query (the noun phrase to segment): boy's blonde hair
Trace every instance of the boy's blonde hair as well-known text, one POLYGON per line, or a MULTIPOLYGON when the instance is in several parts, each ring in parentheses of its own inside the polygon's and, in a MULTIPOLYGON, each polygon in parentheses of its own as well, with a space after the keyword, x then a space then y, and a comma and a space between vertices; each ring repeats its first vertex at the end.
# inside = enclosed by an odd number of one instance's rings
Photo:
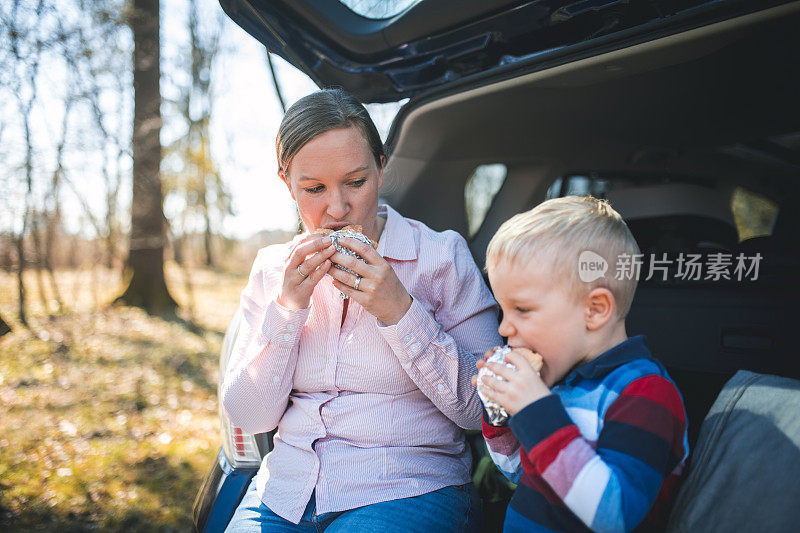
POLYGON ((589 196, 570 196, 546 201, 529 211, 516 215, 504 223, 490 241, 487 251, 487 271, 491 272, 502 260, 513 264, 526 263, 532 260, 540 261, 549 266, 554 283, 558 283, 577 298, 581 298, 594 288, 601 287, 607 288, 615 298, 618 318, 625 318, 632 302, 637 282, 634 275, 627 279, 616 279, 616 265, 621 254, 639 255, 639 247, 621 216, 605 201, 589 196), (583 251, 591 251, 604 258, 609 268, 602 277, 590 282, 582 281, 579 274, 579 257, 583 251))

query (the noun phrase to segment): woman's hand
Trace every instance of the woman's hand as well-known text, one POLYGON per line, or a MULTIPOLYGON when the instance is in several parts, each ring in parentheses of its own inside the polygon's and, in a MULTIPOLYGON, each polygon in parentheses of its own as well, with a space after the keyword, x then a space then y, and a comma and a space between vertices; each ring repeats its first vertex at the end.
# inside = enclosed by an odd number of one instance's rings
POLYGON ((336 252, 330 237, 313 234, 302 239, 292 251, 285 265, 281 290, 277 298, 277 303, 289 309, 298 310, 307 308, 310 304, 310 298, 316 285, 331 268, 331 256, 336 252))
POLYGON ((330 260, 357 273, 355 275, 337 268, 332 268, 327 272, 334 278, 333 283, 336 288, 357 302, 366 310, 384 324, 389 325, 397 324, 411 306, 412 298, 400 281, 391 266, 370 246, 352 238, 340 238, 340 244, 360 255, 364 261, 352 256, 336 252, 330 260))
MULTIPOLYGON (((497 376, 503 377, 504 381, 494 376, 485 376, 481 377, 482 392, 488 399, 500 405, 512 416, 528 405, 550 394, 550 390, 530 364, 525 356, 513 350, 504 356, 505 361, 514 365, 516 370, 511 369, 504 364, 477 360, 476 365, 479 369, 485 366, 497 376)), ((472 382, 476 386, 478 377, 474 375, 472 382)), ((490 357, 491 353, 487 352, 486 357, 490 357)))

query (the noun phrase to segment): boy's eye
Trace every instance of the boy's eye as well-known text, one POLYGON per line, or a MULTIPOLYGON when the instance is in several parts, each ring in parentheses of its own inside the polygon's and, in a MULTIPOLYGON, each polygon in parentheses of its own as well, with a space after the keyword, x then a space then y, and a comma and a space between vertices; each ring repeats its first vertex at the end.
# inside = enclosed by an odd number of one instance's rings
POLYGON ((361 187, 366 181, 366 179, 365 178, 362 178, 355 180, 350 184, 354 187, 361 187))
POLYGON ((529 308, 519 307, 515 307, 515 309, 518 313, 523 314, 527 313, 531 310, 529 308))
POLYGON ((317 186, 306 188, 304 190, 309 193, 314 194, 321 192, 324 188, 324 186, 322 185, 317 185, 317 186))

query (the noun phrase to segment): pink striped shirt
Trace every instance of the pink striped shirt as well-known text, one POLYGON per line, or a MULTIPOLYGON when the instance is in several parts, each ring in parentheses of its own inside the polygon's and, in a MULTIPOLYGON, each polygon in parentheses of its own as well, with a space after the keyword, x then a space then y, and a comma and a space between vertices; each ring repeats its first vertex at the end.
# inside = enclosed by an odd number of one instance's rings
POLYGON ((388 218, 376 250, 387 260, 414 299, 410 309, 397 325, 383 326, 356 302, 351 300, 344 324, 340 328, 343 303, 327 275, 315 288, 309 309, 289 310, 276 303, 284 263, 293 243, 260 249, 240 301, 244 320, 222 386, 222 402, 232 422, 254 434, 278 429, 273 450, 263 459, 256 481, 263 502, 275 513, 297 524, 314 490, 317 513, 340 511, 389 500, 420 495, 449 485, 469 483, 471 458, 462 429, 480 429, 482 406, 470 379, 476 371, 475 360, 491 347, 500 344, 496 305, 462 237, 453 231, 435 232, 420 222, 405 218, 388 206, 379 206, 379 213, 388 218))

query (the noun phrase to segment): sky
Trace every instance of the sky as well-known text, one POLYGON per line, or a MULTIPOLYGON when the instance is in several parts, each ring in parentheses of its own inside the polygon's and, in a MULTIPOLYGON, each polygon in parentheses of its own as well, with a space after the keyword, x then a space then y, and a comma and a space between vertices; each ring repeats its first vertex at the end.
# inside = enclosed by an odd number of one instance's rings
MULTIPOLYGON (((262 229, 296 229, 296 210, 286 187, 278 177, 275 150, 275 140, 282 113, 267 66, 264 47, 225 16, 223 32, 223 45, 236 52, 223 54, 215 72, 216 98, 212 126, 212 146, 223 176, 232 193, 236 215, 225 219, 223 231, 229 236, 245 238, 262 229)), ((273 55, 273 61, 287 107, 302 97, 318 89, 311 79, 280 57, 273 55)), ((393 116, 399 106, 395 104, 367 105, 384 140, 393 116)), ((219 5, 212 1, 218 10, 219 5)))
MULTIPOLYGON (((278 177, 274 143, 282 113, 267 66, 264 47, 227 18, 225 18, 223 43, 227 42, 235 53, 226 53, 217 64, 215 75, 216 95, 211 133, 212 147, 223 177, 233 197, 235 215, 227 217, 224 223, 224 231, 227 235, 242 238, 262 229, 296 229, 297 216, 294 205, 286 187, 278 177)), ((273 55, 273 61, 287 106, 317 89, 316 85, 304 74, 280 58, 273 55)))
MULTIPOLYGON (((295 230, 297 222, 295 207, 285 186, 278 178, 274 144, 282 113, 267 66, 265 48, 225 16, 217 0, 195 0, 202 13, 201 22, 222 20, 221 49, 212 74, 213 104, 211 130, 211 152, 232 197, 234 215, 225 217, 218 229, 228 237, 245 239, 262 230, 274 229, 295 230)), ((105 182, 100 171, 104 165, 97 143, 97 134, 92 125, 92 110, 79 104, 72 108, 69 142, 76 147, 65 152, 65 181, 60 195, 64 225, 70 233, 95 234, 87 212, 102 220, 105 212, 105 182)), ((40 92, 31 118, 36 144, 34 159, 37 174, 33 201, 42 202, 55 165, 55 149, 64 112, 64 95, 72 74, 59 61, 48 61, 39 70, 40 92)), ((0 181, 0 231, 20 231, 24 209, 24 177, 21 172, 25 152, 21 124, 16 117, 14 99, 0 99, 0 181)), ((185 124, 176 119, 168 102, 175 94, 174 80, 187 75, 175 67, 186 60, 187 31, 186 26, 188 0, 166 0, 161 3, 162 115, 165 119, 161 134, 162 145, 167 146, 184 132, 185 124)), ((274 54, 273 60, 287 106, 319 88, 306 75, 274 54)), ((114 117, 132 115, 129 102, 106 102, 102 105, 124 112, 107 114, 106 128, 126 136, 131 127, 129 118, 122 124, 114 117)), ((367 105, 384 140, 398 104, 367 105)), ((119 196, 119 205, 127 210, 130 203, 130 158, 122 159, 123 181, 119 196)), ((83 16, 70 2, 61 4, 58 16, 67 19, 83 16)), ((171 218, 181 207, 174 198, 165 202, 165 213, 171 218)), ((40 32, 46 34, 51 30, 44 28, 40 32)), ((131 37, 123 32, 122 40, 131 37)), ((128 225, 123 214, 123 227, 128 225)))

